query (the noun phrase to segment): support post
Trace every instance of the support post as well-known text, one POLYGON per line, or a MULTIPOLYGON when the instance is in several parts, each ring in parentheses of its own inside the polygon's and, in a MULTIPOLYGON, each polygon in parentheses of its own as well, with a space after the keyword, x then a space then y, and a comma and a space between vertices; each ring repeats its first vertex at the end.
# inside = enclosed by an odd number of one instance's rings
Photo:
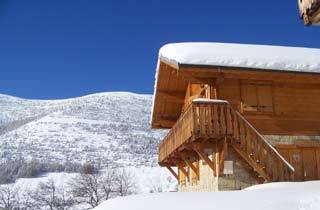
POLYGON ((218 148, 216 149, 215 158, 215 165, 216 171, 215 169, 215 174, 218 178, 220 175, 220 155, 221 157, 220 152, 218 148))
POLYGON ((194 149, 198 154, 201 159, 207 163, 209 167, 213 170, 213 174, 215 175, 215 172, 216 170, 214 162, 210 160, 210 159, 200 148, 194 147, 194 149))
POLYGON ((184 167, 180 166, 178 166, 178 168, 187 178, 189 182, 190 180, 189 173, 186 171, 184 167))
POLYGON ((225 140, 223 144, 222 151, 220 157, 220 165, 219 163, 220 167, 220 174, 223 174, 224 168, 224 164, 225 158, 228 152, 227 150, 228 150, 227 138, 225 138, 225 140))
POLYGON ((177 180, 179 182, 180 182, 178 174, 169 166, 166 166, 166 167, 177 180))
POLYGON ((197 168, 196 168, 192 162, 193 161, 188 160, 185 156, 184 154, 179 155, 181 156, 181 158, 186 164, 196 175, 198 180, 199 180, 199 172, 197 168))

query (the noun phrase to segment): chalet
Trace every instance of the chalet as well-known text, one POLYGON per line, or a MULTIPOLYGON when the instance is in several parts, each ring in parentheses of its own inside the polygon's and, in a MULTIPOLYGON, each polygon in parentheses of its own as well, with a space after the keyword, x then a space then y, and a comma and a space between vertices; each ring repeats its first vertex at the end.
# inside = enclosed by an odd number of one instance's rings
POLYGON ((160 49, 157 69, 151 125, 154 129, 171 129, 159 146, 159 165, 165 167, 178 179, 180 191, 212 191, 241 189, 259 183, 285 181, 300 181, 320 179, 320 141, 316 141, 320 135, 320 50, 306 48, 214 43, 179 43, 166 45, 160 49))

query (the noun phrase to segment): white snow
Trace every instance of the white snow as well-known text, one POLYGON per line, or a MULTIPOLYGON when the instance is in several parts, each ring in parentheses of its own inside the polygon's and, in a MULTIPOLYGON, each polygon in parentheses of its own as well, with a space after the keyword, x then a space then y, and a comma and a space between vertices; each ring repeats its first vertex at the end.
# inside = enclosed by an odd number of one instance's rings
MULTIPOLYGON (((43 175, 36 178, 22 178, 18 179, 15 183, 11 184, 7 184, 10 185, 15 185, 13 186, 23 192, 33 191, 37 189, 40 183, 44 183, 50 181, 48 180, 53 180, 55 184, 59 187, 66 187, 71 180, 76 176, 79 174, 73 173, 66 173, 62 172, 64 173, 51 173, 43 174, 43 175)), ((4 186, 6 185, 1 185, 4 186)))
POLYGON ((193 102, 206 103, 224 103, 228 104, 229 102, 225 100, 211 99, 201 98, 197 98, 192 100, 193 102))
MULTIPOLYGON (((152 100, 151 95, 145 95, 123 92, 107 92, 77 98, 61 100, 28 100, 0 94, 0 162, 9 159, 24 159, 28 161, 35 160, 50 163, 75 163, 94 162, 104 168, 110 167, 115 168, 122 167, 130 169, 137 177, 138 193, 150 192, 155 188, 170 192, 178 183, 167 170, 158 166, 157 162, 158 152, 157 147, 167 132, 151 130, 148 122, 152 100)), ((35 179, 19 179, 17 184, 23 188, 29 188, 23 186, 31 185, 52 176, 51 173, 35 179)), ((69 174, 62 173, 61 176, 68 176, 69 174)))
POLYGON ((178 210, 176 209, 191 210, 197 209, 202 210, 211 210, 215 209, 224 210, 289 210, 320 210, 320 182, 313 181, 315 182, 293 183, 275 183, 262 185, 241 191, 224 192, 202 193, 174 193, 148 194, 115 199, 107 201, 100 205, 94 210, 151 210, 178 210))
MULTIPOLYGON (((155 192, 168 192, 177 191, 177 182, 175 178, 171 176, 167 169, 159 167, 151 167, 144 166, 140 167, 125 167, 125 170, 129 172, 134 178, 135 184, 135 193, 140 194, 150 193, 155 192)), ((45 173, 35 178, 19 178, 15 183, 9 184, 0 185, 1 186, 11 185, 18 189, 22 192, 26 192, 36 190, 40 183, 44 183, 52 179, 56 185, 65 189, 68 190, 68 185, 72 179, 79 175, 78 173, 68 173, 62 172, 60 173, 45 173)))
POLYGON ((167 44, 160 49, 159 56, 160 59, 178 65, 180 64, 193 65, 224 66, 229 67, 238 67, 258 69, 292 71, 307 72, 320 73, 320 49, 295 47, 274 46, 268 45, 233 44, 229 43, 174 43, 172 44, 167 44))

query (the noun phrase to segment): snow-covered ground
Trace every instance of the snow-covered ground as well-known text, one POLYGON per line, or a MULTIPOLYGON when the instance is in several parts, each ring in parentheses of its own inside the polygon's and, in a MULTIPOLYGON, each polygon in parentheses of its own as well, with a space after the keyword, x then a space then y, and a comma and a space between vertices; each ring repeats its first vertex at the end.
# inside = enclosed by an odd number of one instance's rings
POLYGON ((70 181, 72 179, 78 175, 75 173, 50 173, 46 174, 43 174, 43 175, 36 178, 22 178, 17 180, 13 185, 21 191, 31 191, 36 190, 40 183, 44 183, 50 181, 48 180, 53 180, 57 186, 62 187, 67 185, 70 181))
MULTIPOLYGON (((126 167, 126 169, 134 178, 136 186, 135 192, 138 194, 142 194, 149 193, 157 191, 161 191, 165 192, 176 191, 177 184, 175 179, 168 175, 168 172, 164 168, 156 167, 126 167)), ((20 191, 25 192, 36 190, 40 183, 44 183, 50 181, 48 180, 53 180, 57 187, 61 187, 68 191, 68 183, 79 174, 75 173, 67 173, 64 172, 60 173, 47 173, 35 178, 22 178, 18 179, 14 184, 8 184, 13 186, 20 191)))
POLYGON ((94 210, 168 210, 175 210, 179 209, 188 210, 192 210, 196 209, 201 210, 211 210, 215 209, 224 210, 302 210, 320 210, 320 181, 313 181, 315 182, 293 183, 274 183, 256 186, 247 189, 242 191, 206 193, 171 193, 149 194, 139 195, 109 200, 103 203, 94 210))

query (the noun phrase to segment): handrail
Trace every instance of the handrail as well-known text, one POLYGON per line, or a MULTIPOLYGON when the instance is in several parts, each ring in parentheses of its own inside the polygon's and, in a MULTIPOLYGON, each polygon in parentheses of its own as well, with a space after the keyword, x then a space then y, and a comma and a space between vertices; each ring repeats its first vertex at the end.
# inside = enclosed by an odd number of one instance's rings
POLYGON ((182 145, 189 144, 195 141, 199 141, 205 139, 221 139, 221 137, 226 137, 231 140, 231 144, 240 155, 245 158, 254 169, 267 181, 288 181, 293 180, 294 173, 294 169, 290 164, 254 127, 251 123, 246 120, 239 112, 232 108, 228 102, 223 100, 195 99, 181 116, 167 135, 159 147, 159 162, 160 164, 174 154, 182 145))
MULTIPOLYGON (((159 164, 167 157, 171 154, 179 147, 183 144, 193 140, 195 140, 203 135, 214 137, 218 133, 214 132, 214 127, 210 127, 204 128, 203 122, 213 120, 204 113, 209 107, 213 107, 215 105, 227 105, 229 102, 221 100, 203 99, 195 99, 186 109, 184 113, 180 117, 166 136, 159 146, 159 164)), ((213 124, 217 124, 219 119, 214 117, 213 124)), ((218 112, 218 110, 215 111, 218 112)))
POLYGON ((286 164, 288 168, 291 168, 289 169, 293 171, 295 170, 293 166, 276 150, 265 138, 266 137, 264 137, 258 132, 256 128, 251 125, 253 124, 251 124, 237 111, 235 111, 238 116, 244 121, 246 122, 246 123, 261 139, 277 156, 278 157, 286 164))
POLYGON ((193 109, 192 103, 181 116, 169 132, 165 137, 163 142, 159 145, 159 162, 161 162, 168 156, 176 149, 184 143, 184 142, 192 137, 194 130, 193 115, 192 117, 193 111, 192 107, 193 109))
MULTIPOLYGON (((263 177, 269 181, 294 181, 294 172, 295 170, 291 164, 270 144, 257 130, 253 125, 249 122, 237 111, 231 108, 231 112, 237 117, 239 121, 242 121, 241 126, 246 130, 240 134, 240 140, 243 134, 246 142, 240 142, 239 151, 244 153, 257 163, 258 167, 262 167, 267 175, 267 177, 263 177), (273 169, 278 166, 277 163, 281 166, 277 171, 273 169), (249 132, 254 132, 252 133, 249 136, 249 132), (274 161, 275 158, 278 161, 274 161)), ((237 134, 234 133, 233 137, 237 141, 237 134)))

